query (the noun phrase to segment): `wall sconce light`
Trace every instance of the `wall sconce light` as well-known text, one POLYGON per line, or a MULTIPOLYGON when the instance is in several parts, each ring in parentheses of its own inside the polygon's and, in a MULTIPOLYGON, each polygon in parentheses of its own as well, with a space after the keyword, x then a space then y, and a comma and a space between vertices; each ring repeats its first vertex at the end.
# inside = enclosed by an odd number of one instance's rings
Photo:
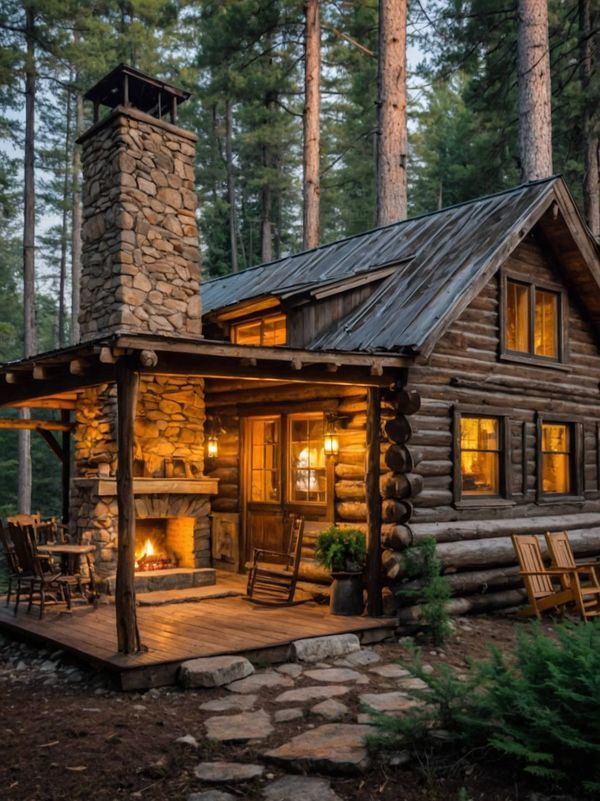
POLYGON ((221 426, 220 421, 217 417, 212 419, 208 419, 207 423, 206 452, 207 458, 212 459, 217 458, 219 451, 219 444, 218 435, 223 430, 221 426))
POLYGON ((207 458, 216 458, 218 455, 218 437, 213 433, 207 437, 207 458))
POLYGON ((324 438, 324 451, 326 456, 336 456, 339 452, 339 439, 337 431, 337 417, 333 416, 328 416, 327 421, 324 438))

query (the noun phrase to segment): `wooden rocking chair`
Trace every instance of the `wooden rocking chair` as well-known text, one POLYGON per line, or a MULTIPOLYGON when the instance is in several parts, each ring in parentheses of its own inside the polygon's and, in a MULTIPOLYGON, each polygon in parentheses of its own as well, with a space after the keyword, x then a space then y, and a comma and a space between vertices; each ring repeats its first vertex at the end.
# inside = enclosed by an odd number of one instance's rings
MULTIPOLYGON (((541 550, 537 537, 533 535, 513 535, 511 539, 520 565, 520 574, 523 578, 530 605, 519 613, 527 617, 534 614, 539 618, 542 612, 551 609, 560 609, 570 603, 577 603, 576 596, 576 586, 556 588, 553 581, 559 580, 564 575, 565 569, 546 568, 543 562, 541 550)), ((576 581, 572 583, 578 586, 577 571, 572 574, 576 581)))
POLYGON ((291 525, 288 553, 254 548, 253 561, 247 565, 249 570, 247 588, 247 599, 257 603, 269 605, 289 605, 293 603, 301 558, 304 521, 303 517, 293 517, 291 525), (272 558, 286 560, 280 565, 266 560, 272 558))
POLYGON ((546 532, 545 537, 554 568, 567 570, 560 577, 560 582, 563 589, 568 591, 573 585, 573 575, 575 571, 577 577, 576 588, 579 594, 577 601, 581 615, 585 619, 600 615, 600 584, 596 570, 599 564, 590 562, 576 564, 571 545, 565 530, 561 532, 546 532))

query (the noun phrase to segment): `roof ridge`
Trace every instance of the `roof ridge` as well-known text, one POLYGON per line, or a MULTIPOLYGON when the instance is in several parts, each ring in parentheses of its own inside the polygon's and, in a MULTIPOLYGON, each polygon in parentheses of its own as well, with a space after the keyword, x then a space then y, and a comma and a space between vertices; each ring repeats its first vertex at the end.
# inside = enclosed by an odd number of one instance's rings
POLYGON ((508 188, 447 206, 443 208, 413 216, 405 219, 379 226, 311 248, 293 253, 268 262, 263 262, 244 269, 236 273, 230 273, 201 281, 201 287, 237 275, 242 275, 254 270, 266 268, 309 253, 332 247, 339 244, 383 230, 417 220, 437 215, 453 209, 491 199, 503 195, 512 193, 529 187, 552 182, 563 177, 560 173, 551 176, 524 183, 514 187, 508 188))

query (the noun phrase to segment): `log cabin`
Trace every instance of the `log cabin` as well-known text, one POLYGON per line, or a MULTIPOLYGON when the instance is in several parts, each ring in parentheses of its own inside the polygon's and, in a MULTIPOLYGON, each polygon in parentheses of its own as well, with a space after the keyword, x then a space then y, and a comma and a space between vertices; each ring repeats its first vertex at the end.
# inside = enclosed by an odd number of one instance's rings
MULTIPOLYGON (((217 279, 201 281, 194 183, 195 135, 177 125, 177 110, 188 94, 121 64, 85 95, 94 105, 94 123, 80 138, 84 176, 80 343, 0 367, 0 405, 10 409, 59 409, 61 421, 11 419, 2 425, 38 430, 60 459, 63 481, 63 515, 76 539, 95 545, 95 570, 116 597, 119 648, 127 654, 140 646, 135 619, 135 590, 213 583, 216 569, 240 573, 255 547, 285 549, 286 519, 303 514, 307 527, 300 577, 316 596, 326 592, 327 576, 313 561, 316 533, 331 523, 363 529, 368 540, 367 612, 374 616, 398 611, 397 588, 406 584, 406 550, 432 536, 453 593, 451 609, 460 612, 513 605, 522 599, 510 533, 567 529, 579 556, 600 550, 600 263, 598 250, 562 178, 553 177, 400 222, 217 279), (146 571, 153 537, 159 570, 146 571), (70 457, 70 435, 75 441, 73 466, 70 457)), ((417 614, 410 608, 399 610, 401 621, 417 614)))

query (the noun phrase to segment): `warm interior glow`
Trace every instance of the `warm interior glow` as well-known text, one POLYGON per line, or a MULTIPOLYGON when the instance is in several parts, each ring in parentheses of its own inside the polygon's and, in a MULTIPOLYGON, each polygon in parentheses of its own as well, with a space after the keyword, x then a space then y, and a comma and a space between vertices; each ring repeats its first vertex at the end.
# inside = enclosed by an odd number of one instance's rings
POLYGON ((234 344, 249 345, 277 346, 286 344, 287 339, 286 322, 286 317, 282 314, 270 315, 257 320, 234 324, 231 327, 231 339, 234 344))
POLYGON ((136 551, 136 561, 138 561, 145 557, 151 557, 155 555, 156 551, 152 542, 150 538, 146 538, 143 547, 137 550, 136 551))
POLYGON ((462 417, 460 428, 461 464, 462 495, 491 495, 495 496, 500 494, 500 441, 499 420, 495 418, 471 417, 462 417))
POLYGON ((335 433, 331 432, 330 434, 329 432, 325 434, 324 443, 324 451, 327 456, 331 456, 339 454, 339 441, 338 437, 335 433))
POLYGON ((529 286, 508 281, 507 286, 506 321, 506 347, 512 351, 526 353, 530 352, 529 337, 529 286))
POLYGON ((280 453, 280 422, 278 417, 272 418, 254 418, 249 421, 250 461, 250 500, 254 502, 270 503, 279 501, 281 496, 280 453))
POLYGON ((558 335, 558 297, 556 293, 539 290, 536 290, 535 297, 535 354, 556 359, 558 353, 557 341, 558 335))
POLYGON ((324 503, 326 499, 326 480, 324 419, 322 414, 315 415, 293 415, 289 417, 289 467, 288 471, 289 479, 290 500, 295 502, 316 503, 324 503))
POLYGON ((216 436, 212 435, 207 438, 207 456, 210 458, 216 458, 218 455, 218 440, 216 436))
POLYGON ((558 323, 559 319, 558 306, 559 297, 557 293, 536 288, 532 286, 507 280, 506 317, 506 346, 507 350, 550 358, 558 358, 558 323), (531 309, 530 302, 533 294, 534 308, 533 333, 534 342, 530 343, 531 319, 531 309))
POLYGON ((568 494, 571 490, 571 443, 570 428, 569 424, 543 423, 542 428, 542 492, 549 493, 568 494))

